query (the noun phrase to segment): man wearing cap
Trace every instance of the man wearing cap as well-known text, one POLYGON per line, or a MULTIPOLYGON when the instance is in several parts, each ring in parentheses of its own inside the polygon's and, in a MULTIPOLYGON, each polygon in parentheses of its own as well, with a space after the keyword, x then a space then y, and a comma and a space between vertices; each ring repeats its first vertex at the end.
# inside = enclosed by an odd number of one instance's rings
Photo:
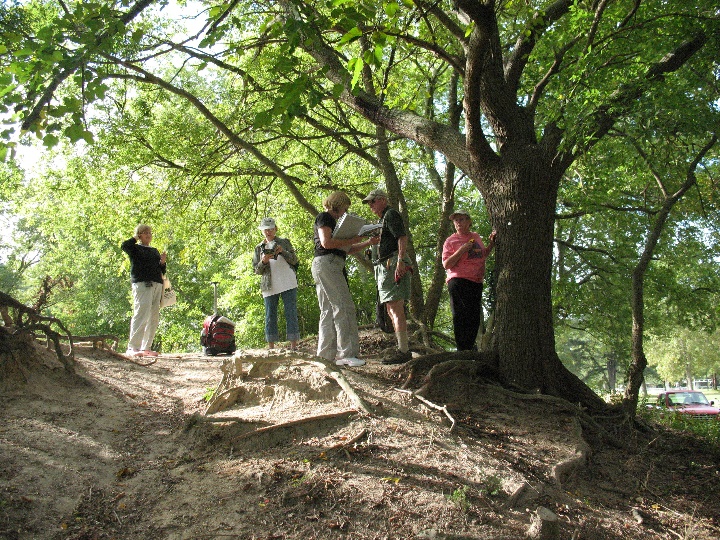
POLYGON ((253 258, 253 268, 255 273, 261 275, 261 292, 264 299, 265 311, 265 337, 269 349, 275 348, 275 343, 279 340, 278 321, 278 308, 279 300, 282 296, 286 325, 286 337, 290 344, 290 349, 295 349, 300 338, 297 309, 297 290, 298 286, 296 272, 298 257, 289 239, 277 237, 277 228, 275 220, 270 217, 264 217, 258 227, 262 232, 265 239, 255 247, 253 258))
POLYGON ((482 295, 486 259, 494 246, 497 231, 490 233, 487 248, 483 243, 478 233, 470 231, 472 220, 469 212, 459 209, 449 216, 453 222, 456 232, 448 237, 443 245, 442 261, 447 274, 447 282, 453 321, 453 327, 457 350, 476 350, 476 340, 483 316, 482 295))
POLYGON ((385 191, 377 189, 370 192, 362 201, 370 206, 371 211, 381 219, 382 227, 379 245, 373 247, 373 260, 380 302, 384 303, 394 326, 398 349, 387 352, 382 361, 385 364, 397 364, 406 362, 412 358, 409 348, 406 316, 405 311, 405 301, 409 299, 412 268, 406 254, 408 240, 402 217, 398 211, 388 206, 388 196, 385 191))

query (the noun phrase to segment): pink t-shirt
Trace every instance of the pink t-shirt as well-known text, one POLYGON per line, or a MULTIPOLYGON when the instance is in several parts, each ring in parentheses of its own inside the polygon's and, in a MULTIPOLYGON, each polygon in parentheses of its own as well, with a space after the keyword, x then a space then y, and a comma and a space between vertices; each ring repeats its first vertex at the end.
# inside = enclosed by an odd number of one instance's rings
POLYGON ((453 278, 462 278, 479 283, 483 282, 485 270, 485 262, 489 251, 484 245, 479 234, 475 232, 470 232, 465 235, 454 233, 448 237, 444 243, 442 257, 443 263, 459 249, 464 244, 472 240, 473 242, 473 248, 468 252, 463 254, 458 262, 452 268, 446 269, 447 277, 446 282, 453 278))

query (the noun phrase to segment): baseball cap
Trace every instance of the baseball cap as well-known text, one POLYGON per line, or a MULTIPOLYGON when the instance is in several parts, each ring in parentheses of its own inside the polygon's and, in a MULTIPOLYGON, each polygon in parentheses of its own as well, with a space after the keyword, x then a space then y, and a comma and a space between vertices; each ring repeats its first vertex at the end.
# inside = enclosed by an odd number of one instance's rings
POLYGON ((373 190, 363 199, 363 203, 368 203, 372 201, 377 198, 383 198, 387 199, 388 197, 387 193, 383 190, 379 189, 375 189, 377 190, 373 190))
POLYGON ((260 224, 258 228, 261 230, 276 228, 276 224, 274 219, 269 217, 266 217, 262 219, 260 224))
POLYGON ((469 212, 465 210, 455 210, 449 217, 450 220, 453 220, 456 216, 460 215, 464 215, 468 217, 468 218, 472 218, 469 212))

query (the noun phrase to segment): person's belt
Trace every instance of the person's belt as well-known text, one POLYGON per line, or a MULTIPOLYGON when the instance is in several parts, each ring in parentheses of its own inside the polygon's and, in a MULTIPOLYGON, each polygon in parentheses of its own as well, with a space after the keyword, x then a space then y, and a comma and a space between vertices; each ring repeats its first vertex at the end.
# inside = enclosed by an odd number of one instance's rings
POLYGON ((347 253, 346 252, 338 253, 332 252, 328 252, 330 253, 318 254, 314 255, 314 257, 321 257, 329 255, 333 255, 340 256, 344 259, 347 257, 347 253))

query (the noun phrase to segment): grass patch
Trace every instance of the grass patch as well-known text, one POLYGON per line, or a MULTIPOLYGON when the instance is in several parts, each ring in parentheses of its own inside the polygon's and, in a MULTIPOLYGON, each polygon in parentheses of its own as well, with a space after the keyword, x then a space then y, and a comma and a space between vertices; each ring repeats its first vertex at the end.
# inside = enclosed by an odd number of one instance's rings
POLYGON ((207 390, 203 396, 203 400, 208 403, 213 397, 215 393, 215 389, 214 387, 210 387, 205 389, 207 390))
POLYGON ((470 508, 470 503, 468 499, 468 486, 461 486, 461 487, 453 491, 454 492, 446 497, 452 503, 459 509, 464 512, 470 508))
POLYGON ((688 414, 680 414, 669 411, 662 411, 653 409, 649 409, 643 404, 640 415, 647 420, 674 429, 692 433, 707 439, 714 444, 720 446, 720 418, 710 419, 703 419, 694 417, 688 414))

